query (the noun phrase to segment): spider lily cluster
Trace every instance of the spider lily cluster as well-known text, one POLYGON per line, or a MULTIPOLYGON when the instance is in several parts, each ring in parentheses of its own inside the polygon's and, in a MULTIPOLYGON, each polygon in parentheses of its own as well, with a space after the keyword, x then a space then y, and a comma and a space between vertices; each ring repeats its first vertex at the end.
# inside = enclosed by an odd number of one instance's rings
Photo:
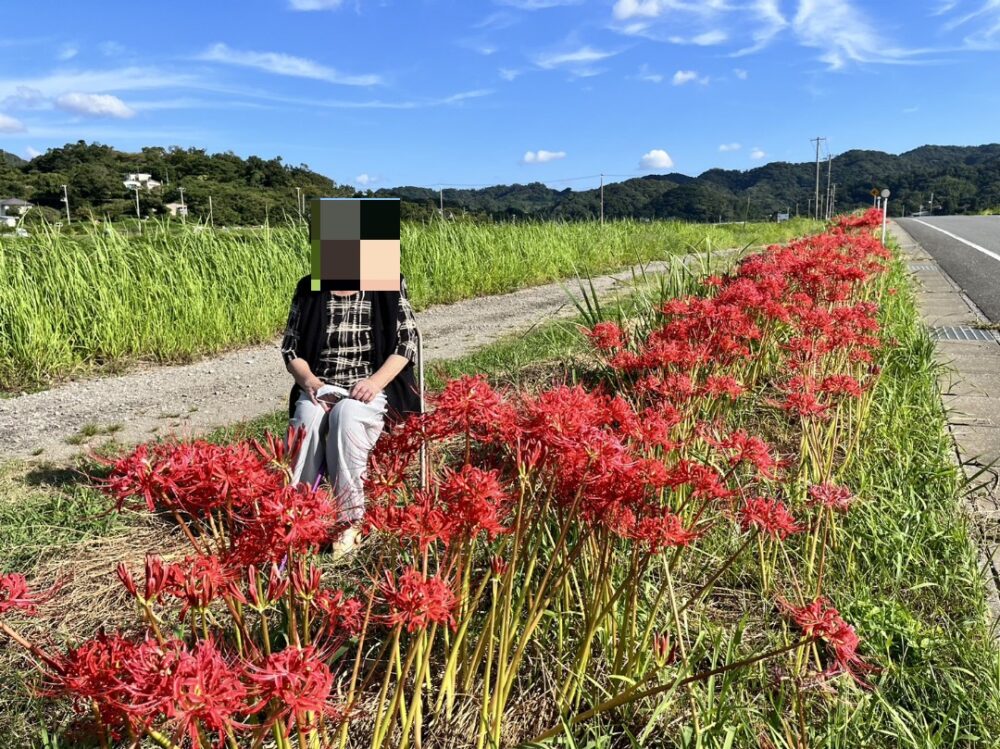
POLYGON ((102 746, 150 739, 162 747, 402 747, 456 743, 480 747, 547 738, 583 721, 612 713, 625 723, 651 698, 674 701, 697 721, 695 702, 684 696, 710 677, 773 659, 796 684, 846 676, 865 689, 874 667, 860 654, 861 640, 831 602, 824 578, 843 516, 859 500, 842 479, 856 456, 879 373, 880 349, 888 345, 876 322, 888 252, 872 237, 880 212, 842 219, 826 232, 748 256, 726 275, 708 277, 697 295, 664 301, 648 331, 604 320, 588 328, 598 369, 592 385, 559 385, 534 393, 497 390, 481 377, 456 378, 433 398, 433 411, 413 417, 378 442, 368 467, 365 559, 332 584, 319 550, 340 532, 336 499, 323 488, 288 484, 300 434, 220 447, 202 442, 142 446, 114 462, 102 484, 120 510, 166 513, 180 526, 191 549, 171 562, 149 555, 142 571, 119 565, 117 573, 139 616, 133 628, 98 635, 64 649, 27 639, 14 625, 58 595, 58 590, 33 592, 20 574, 0 576, 0 631, 27 649, 41 673, 40 692, 69 700, 91 720, 102 746), (752 573, 738 584, 758 598, 772 634, 766 647, 711 667, 689 623, 707 615, 714 591, 738 563, 752 573), (430 456, 430 481, 422 488, 413 476, 423 448, 430 456), (512 730, 510 716, 530 700, 535 721, 512 730))

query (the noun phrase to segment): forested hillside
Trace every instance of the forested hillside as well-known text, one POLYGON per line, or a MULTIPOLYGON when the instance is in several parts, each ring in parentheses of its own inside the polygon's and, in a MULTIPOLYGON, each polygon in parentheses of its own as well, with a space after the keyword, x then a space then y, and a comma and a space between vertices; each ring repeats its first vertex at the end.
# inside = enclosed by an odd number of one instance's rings
MULTIPOLYGON (((180 201, 180 187, 193 220, 208 217, 210 196, 215 224, 250 225, 280 222, 297 216, 296 187, 306 196, 393 196, 403 198, 403 218, 424 218, 435 214, 441 197, 437 190, 412 185, 361 192, 349 185, 341 185, 303 165, 289 166, 279 156, 266 160, 253 155, 244 159, 231 152, 208 154, 204 149, 148 147, 137 153, 125 153, 102 144, 79 142, 51 150, 28 161, 0 150, 0 197, 24 198, 39 206, 32 217, 54 220, 62 209, 63 184, 67 187, 75 216, 116 219, 136 216, 135 194, 122 184, 127 173, 146 172, 161 184, 154 189, 138 191, 142 216, 164 214, 168 203, 180 201)), ((836 187, 836 209, 846 210, 869 205, 872 187, 892 189, 891 215, 929 209, 932 196, 934 213, 973 213, 1000 206, 1000 143, 973 147, 926 146, 898 155, 862 150, 848 151, 833 158, 831 178, 836 187)), ((605 185, 604 210, 606 218, 676 218, 702 222, 768 218, 783 211, 806 214, 815 188, 815 163, 774 162, 748 171, 712 169, 696 177, 679 174, 648 175, 605 185)), ((594 219, 600 212, 600 190, 555 190, 539 182, 472 189, 444 189, 443 199, 448 213, 487 219, 594 219)), ((827 177, 825 162, 820 176, 824 195, 827 177)))

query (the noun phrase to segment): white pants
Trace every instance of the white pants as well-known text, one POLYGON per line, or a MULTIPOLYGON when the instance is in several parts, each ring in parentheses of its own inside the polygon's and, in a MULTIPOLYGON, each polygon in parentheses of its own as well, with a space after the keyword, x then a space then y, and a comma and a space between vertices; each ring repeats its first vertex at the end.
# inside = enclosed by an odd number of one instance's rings
POLYGON ((363 480, 369 455, 383 429, 387 400, 384 393, 379 393, 370 404, 348 398, 338 401, 329 412, 312 402, 306 393, 302 393, 296 403, 291 425, 305 427, 305 433, 292 476, 292 483, 306 482, 314 484, 325 459, 326 476, 332 487, 340 512, 340 521, 354 524, 363 518, 364 512, 363 480))

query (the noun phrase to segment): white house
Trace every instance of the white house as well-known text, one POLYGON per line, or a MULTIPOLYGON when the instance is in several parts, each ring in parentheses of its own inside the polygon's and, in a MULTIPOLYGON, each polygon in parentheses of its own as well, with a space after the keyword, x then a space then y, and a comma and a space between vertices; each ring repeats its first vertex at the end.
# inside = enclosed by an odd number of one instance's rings
POLYGON ((164 204, 164 208, 168 210, 171 216, 186 216, 188 213, 188 209, 186 205, 178 202, 173 202, 164 204))
POLYGON ((19 217, 26 213, 34 205, 26 201, 16 198, 7 198, 0 201, 0 225, 8 227, 16 227, 19 217))
POLYGON ((127 189, 132 190, 139 188, 150 190, 160 187, 161 183, 153 178, 151 174, 145 173, 129 173, 123 183, 127 189))

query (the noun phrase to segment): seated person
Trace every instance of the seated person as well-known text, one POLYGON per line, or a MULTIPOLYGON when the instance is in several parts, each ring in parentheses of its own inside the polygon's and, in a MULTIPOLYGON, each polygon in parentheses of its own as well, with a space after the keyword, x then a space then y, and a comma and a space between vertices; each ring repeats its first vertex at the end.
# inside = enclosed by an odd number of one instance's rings
POLYGON ((306 428, 291 481, 314 483, 325 460, 326 473, 341 511, 340 520, 350 524, 335 546, 335 551, 346 552, 354 546, 358 524, 364 514, 363 476, 370 451, 383 431, 421 408, 412 370, 417 354, 417 330, 402 274, 399 291, 312 291, 308 275, 299 281, 292 302, 281 348, 286 367, 295 380, 288 405, 291 425, 306 428), (351 397, 328 401, 317 397, 317 393, 324 384, 342 387, 351 397))

